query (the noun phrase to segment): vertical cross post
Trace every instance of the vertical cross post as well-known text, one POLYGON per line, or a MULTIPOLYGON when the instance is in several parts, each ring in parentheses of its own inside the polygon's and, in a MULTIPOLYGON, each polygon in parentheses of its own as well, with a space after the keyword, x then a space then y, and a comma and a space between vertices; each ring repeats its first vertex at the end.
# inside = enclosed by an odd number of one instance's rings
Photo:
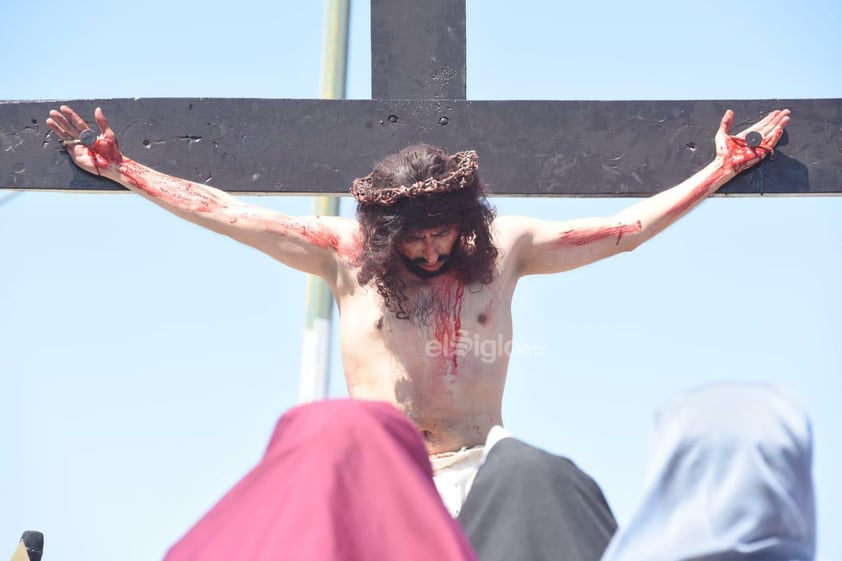
POLYGON ((372 99, 466 99, 466 8, 464 0, 371 0, 372 99))

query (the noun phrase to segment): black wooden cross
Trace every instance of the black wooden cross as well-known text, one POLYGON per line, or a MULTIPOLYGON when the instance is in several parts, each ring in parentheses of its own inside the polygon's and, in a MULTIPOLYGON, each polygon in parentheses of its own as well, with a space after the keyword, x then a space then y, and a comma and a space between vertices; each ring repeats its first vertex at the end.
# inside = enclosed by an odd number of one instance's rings
MULTIPOLYGON (((759 119, 772 108, 789 107, 795 116, 772 159, 733 180, 720 193, 731 194, 842 194, 842 99, 777 100, 630 101, 466 101, 465 0, 372 0, 372 100, 160 99, 67 100, 82 115, 90 115, 98 104, 106 110, 125 154, 160 171, 242 193, 346 193, 353 178, 367 174, 374 162, 406 145, 421 142, 442 145, 452 150, 472 148, 479 152, 483 177, 495 194, 575 196, 648 196, 682 180, 712 159, 712 138, 725 108, 736 110, 735 130, 759 119)), ((82 191, 111 191, 123 188, 73 167, 43 122, 55 102, 0 102, 0 189, 82 191)))

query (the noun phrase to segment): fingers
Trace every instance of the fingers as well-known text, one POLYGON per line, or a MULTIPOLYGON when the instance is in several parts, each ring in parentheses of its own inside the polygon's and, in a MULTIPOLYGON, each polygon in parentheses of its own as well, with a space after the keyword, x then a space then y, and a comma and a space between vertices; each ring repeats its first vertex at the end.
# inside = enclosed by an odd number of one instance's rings
POLYGON ((771 150, 776 146, 783 134, 785 128, 789 121, 788 110, 787 114, 779 116, 774 127, 769 131, 764 133, 764 141, 763 146, 764 146, 771 150))
POLYGON ((766 137, 772 134, 775 129, 779 127, 785 126, 789 119, 789 110, 784 110, 774 111, 769 114, 762 120, 752 127, 752 129, 756 130, 766 137))
POLYGON ((759 132, 765 136, 765 131, 771 131, 769 127, 774 121, 779 111, 772 111, 759 121, 746 129, 744 132, 755 130, 759 132))
POLYGON ((774 118, 777 112, 772 112, 763 119, 748 129, 747 128, 747 132, 750 130, 755 130, 761 134, 765 140, 772 132, 775 128, 775 122, 774 118))
MULTIPOLYGON (((69 106, 61 105, 58 110, 51 110, 46 123, 49 127, 64 144, 77 142, 82 132, 90 129, 87 123, 72 109, 69 106)), ((95 113, 96 121, 103 133, 108 130, 108 124, 101 109, 97 108, 95 113)))
POLYGON ((69 107, 63 104, 60 108, 61 113, 66 117, 70 124, 75 130, 71 131, 76 135, 89 128, 87 124, 78 114, 69 107))
POLYGON ((784 130, 790 119, 790 111, 787 109, 772 112, 754 127, 763 135, 763 142, 761 146, 772 152, 783 134, 784 130))
POLYGON ((783 127, 779 127, 772 132, 769 136, 764 144, 769 147, 772 148, 777 145, 778 142, 783 134, 784 130, 783 127))
POLYGON ((730 133, 731 127, 733 123, 734 114, 732 110, 728 109, 722 117, 719 129, 719 133, 728 136, 730 133))
POLYGON ((95 119, 100 129, 101 134, 106 134, 109 129, 108 122, 101 108, 97 107, 95 111, 95 119))
POLYGON ((69 125, 63 115, 57 111, 54 110, 50 111, 50 116, 45 122, 61 141, 74 139, 73 135, 68 132, 69 125))
POLYGON ((739 136, 743 136, 751 131, 758 131, 764 138, 768 138, 778 128, 783 129, 789 121, 790 110, 786 109, 773 111, 768 114, 761 120, 741 132, 739 136))

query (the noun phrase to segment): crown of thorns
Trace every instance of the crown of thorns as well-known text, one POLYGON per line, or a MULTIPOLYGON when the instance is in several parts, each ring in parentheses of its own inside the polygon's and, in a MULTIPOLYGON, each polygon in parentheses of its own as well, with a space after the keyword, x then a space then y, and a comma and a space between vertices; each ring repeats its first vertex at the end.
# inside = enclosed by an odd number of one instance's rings
POLYGON ((461 189, 471 184, 478 168, 477 153, 472 150, 454 153, 452 157, 456 163, 455 169, 439 179, 431 177, 408 186, 402 185, 395 187, 380 189, 375 189, 372 183, 373 179, 373 173, 353 181, 350 192, 358 202, 388 205, 394 204, 398 199, 413 198, 430 194, 444 193, 461 189))

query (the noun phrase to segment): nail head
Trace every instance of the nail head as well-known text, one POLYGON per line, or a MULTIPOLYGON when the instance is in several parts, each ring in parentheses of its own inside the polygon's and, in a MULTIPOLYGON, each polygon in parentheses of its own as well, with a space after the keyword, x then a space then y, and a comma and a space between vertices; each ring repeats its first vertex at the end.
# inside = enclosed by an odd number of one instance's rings
POLYGON ((751 131, 746 135, 745 140, 747 145, 753 148, 759 147, 762 141, 762 136, 759 132, 755 131, 751 131))
POLYGON ((79 139, 82 144, 87 147, 91 147, 97 140, 97 136, 95 132, 90 129, 86 129, 80 133, 80 137, 79 139))

